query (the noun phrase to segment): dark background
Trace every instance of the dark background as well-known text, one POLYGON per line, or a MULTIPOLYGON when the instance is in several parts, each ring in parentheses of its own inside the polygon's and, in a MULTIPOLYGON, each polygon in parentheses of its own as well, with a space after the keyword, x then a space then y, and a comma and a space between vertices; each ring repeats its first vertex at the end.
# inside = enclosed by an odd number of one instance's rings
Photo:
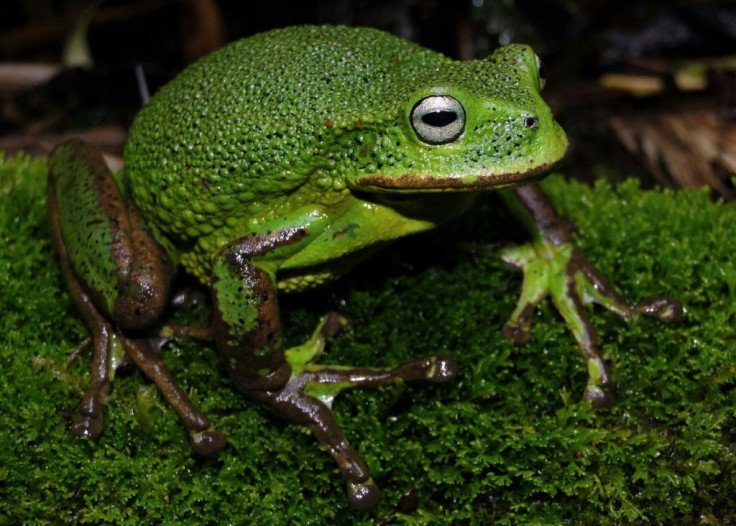
POLYGON ((544 94, 571 138, 572 148, 564 172, 586 182, 603 176, 617 181, 635 175, 647 186, 696 187, 711 185, 714 197, 733 198, 732 176, 736 173, 735 79, 736 59, 736 0, 618 1, 527 0, 505 1, 477 0, 349 0, 250 2, 221 0, 91 1, 16 0, 4 3, 0 23, 0 62, 4 68, 0 80, 0 150, 11 152, 21 149, 36 154, 46 154, 52 145, 70 134, 81 134, 113 156, 120 154, 127 127, 142 104, 133 68, 141 66, 151 92, 197 58, 231 41, 273 28, 297 24, 339 24, 377 27, 457 58, 483 57, 498 45, 513 41, 531 44, 547 65, 548 85, 544 94), (87 69, 63 69, 47 83, 25 77, 18 64, 62 64, 65 46, 75 32, 87 39, 91 63, 87 69), (702 65, 704 84, 696 90, 684 90, 673 80, 685 59, 702 65), (655 80, 660 87, 646 96, 635 95, 638 84, 655 80), (601 82, 602 75, 620 74, 618 89, 601 82))

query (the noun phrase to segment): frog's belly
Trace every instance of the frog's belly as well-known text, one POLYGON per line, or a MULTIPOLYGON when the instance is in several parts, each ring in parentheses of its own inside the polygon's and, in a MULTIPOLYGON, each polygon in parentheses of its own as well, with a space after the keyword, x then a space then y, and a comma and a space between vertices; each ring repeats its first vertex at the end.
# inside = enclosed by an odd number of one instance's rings
POLYGON ((346 273, 356 264, 385 246, 390 242, 404 236, 434 228, 447 220, 465 211, 472 201, 472 195, 457 195, 452 196, 446 195, 442 201, 442 208, 422 207, 423 214, 412 214, 398 206, 388 206, 371 202, 357 201, 342 215, 318 234, 310 243, 297 253, 287 259, 280 265, 278 273, 278 287, 283 290, 292 291, 313 287, 346 273))
POLYGON ((433 221, 407 218, 391 208, 366 202, 358 202, 336 221, 325 228, 306 246, 281 264, 278 273, 278 287, 283 290, 291 291, 314 287, 347 272, 356 264, 397 238, 436 227, 437 223, 433 221))
POLYGON ((295 292, 310 289, 331 281, 347 273, 357 264, 381 249, 391 241, 383 243, 377 243, 364 249, 341 258, 328 260, 320 264, 306 267, 284 269, 278 274, 277 286, 280 291, 287 292, 295 292))

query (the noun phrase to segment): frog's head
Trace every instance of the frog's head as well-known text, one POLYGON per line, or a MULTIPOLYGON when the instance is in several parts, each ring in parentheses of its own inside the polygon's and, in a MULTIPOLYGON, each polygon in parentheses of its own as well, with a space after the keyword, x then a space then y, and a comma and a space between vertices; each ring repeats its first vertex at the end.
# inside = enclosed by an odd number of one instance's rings
POLYGON ((527 45, 509 45, 501 48, 486 59, 466 62, 452 62, 428 75, 428 82, 414 84, 412 93, 401 104, 394 122, 372 137, 369 144, 363 144, 359 154, 365 159, 361 168, 348 176, 347 182, 351 188, 374 192, 431 191, 473 191, 517 185, 540 179, 564 158, 568 143, 564 131, 555 121, 549 108, 540 95, 544 82, 544 74, 540 60, 527 45))

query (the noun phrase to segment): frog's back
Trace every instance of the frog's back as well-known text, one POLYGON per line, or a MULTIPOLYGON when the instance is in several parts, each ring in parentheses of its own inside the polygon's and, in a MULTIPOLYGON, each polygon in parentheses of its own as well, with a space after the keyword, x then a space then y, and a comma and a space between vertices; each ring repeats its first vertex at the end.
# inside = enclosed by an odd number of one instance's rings
POLYGON ((306 182, 310 175, 328 160, 336 120, 346 122, 381 114, 409 90, 418 77, 431 74, 432 68, 448 61, 446 57, 375 29, 322 26, 302 26, 267 32, 233 43, 195 63, 165 87, 145 107, 132 127, 125 155, 131 188, 137 203, 166 233, 183 239, 200 237, 225 226, 235 216, 255 215, 306 182))

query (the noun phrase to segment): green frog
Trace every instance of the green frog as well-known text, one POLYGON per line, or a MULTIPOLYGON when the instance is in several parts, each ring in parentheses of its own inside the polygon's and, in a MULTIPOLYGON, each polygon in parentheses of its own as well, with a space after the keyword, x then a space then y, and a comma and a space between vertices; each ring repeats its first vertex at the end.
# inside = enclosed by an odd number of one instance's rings
POLYGON ((524 271, 521 298, 503 333, 519 342, 527 341, 534 306, 549 294, 576 337, 590 372, 583 396, 596 405, 610 404, 610 379, 583 303, 593 299, 627 318, 640 312, 671 320, 682 311, 677 301, 659 297, 631 307, 571 243, 570 232, 535 183, 562 161, 568 140, 540 95, 546 79, 539 59, 527 45, 506 45, 482 60, 460 62, 375 29, 303 26, 269 31, 231 44, 191 65, 152 98, 133 122, 124 152, 125 168, 114 176, 94 148, 76 139, 57 146, 49 158, 49 208, 54 241, 71 295, 91 334, 92 378, 72 426, 76 436, 98 437, 103 429, 103 408, 120 351, 153 380, 184 423, 193 449, 204 456, 223 449, 226 439, 177 384, 159 356, 160 338, 186 335, 214 342, 236 389, 288 421, 308 426, 336 461, 346 481, 349 499, 356 508, 371 508, 381 494, 359 454, 348 444, 330 407, 335 396, 347 387, 386 385, 399 380, 449 381, 457 375, 456 361, 448 355, 427 356, 388 368, 329 366, 316 363, 326 341, 345 321, 338 315, 327 315, 304 345, 284 348, 277 295, 317 286, 350 270, 355 264, 398 238, 437 227, 467 211, 485 192, 502 189, 533 234, 531 243, 503 250, 501 256, 524 271), (202 328, 165 325, 166 309, 180 297, 171 290, 178 267, 193 275, 212 293, 212 325, 202 328))

